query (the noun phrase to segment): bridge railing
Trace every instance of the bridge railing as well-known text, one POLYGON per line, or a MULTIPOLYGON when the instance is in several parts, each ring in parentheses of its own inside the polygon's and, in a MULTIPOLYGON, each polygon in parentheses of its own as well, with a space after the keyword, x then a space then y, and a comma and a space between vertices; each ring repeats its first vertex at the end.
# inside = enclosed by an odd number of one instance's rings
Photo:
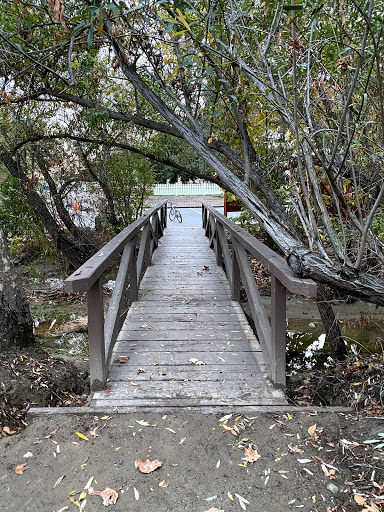
POLYGON ((126 301, 131 302, 137 300, 139 284, 157 246, 167 222, 167 199, 157 206, 148 210, 138 219, 126 228, 109 242, 70 276, 65 281, 65 291, 69 293, 82 292, 87 291, 88 326, 90 370, 90 379, 92 391, 103 389, 105 385, 112 352, 116 339, 127 314, 127 310, 123 311, 126 301), (115 285, 106 315, 104 315, 103 287, 104 273, 122 252, 121 259, 115 285), (137 239, 141 232, 140 244, 137 249, 137 239))
POLYGON ((224 267, 231 287, 232 300, 240 301, 240 289, 242 280, 260 344, 264 353, 270 377, 276 387, 286 387, 286 290, 296 294, 307 296, 316 296, 316 283, 309 279, 301 279, 295 276, 288 266, 286 260, 258 240, 246 231, 213 208, 203 202, 202 209, 203 227, 210 243, 216 254, 217 264, 224 267), (247 251, 271 272, 271 321, 270 323, 260 296, 254 276, 248 260, 247 251), (227 233, 231 239, 232 251, 230 251, 227 239, 227 233))

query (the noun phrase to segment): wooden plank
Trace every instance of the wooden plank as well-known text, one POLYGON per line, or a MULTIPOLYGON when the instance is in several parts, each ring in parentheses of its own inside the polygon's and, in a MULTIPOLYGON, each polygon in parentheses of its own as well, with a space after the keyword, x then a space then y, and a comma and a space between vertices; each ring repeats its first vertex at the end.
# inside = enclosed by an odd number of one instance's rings
POLYGON ((129 274, 128 273, 129 264, 132 258, 132 254, 135 249, 131 241, 125 246, 116 281, 112 297, 110 301, 109 306, 104 325, 104 331, 106 350, 105 358, 106 366, 109 367, 109 360, 114 343, 122 326, 122 321, 120 319, 121 308, 125 299, 125 295, 128 283, 129 274))
POLYGON ((229 364, 234 365, 252 364, 256 366, 265 365, 265 361, 262 352, 245 351, 231 352, 220 351, 214 352, 202 352, 201 350, 188 352, 158 351, 151 352, 149 351, 134 351, 120 349, 120 345, 115 347, 111 361, 115 362, 121 357, 129 357, 128 363, 140 367, 143 365, 151 365, 155 367, 159 365, 177 366, 190 364, 189 359, 194 358, 202 361, 207 365, 216 365, 225 367, 229 364))
POLYGON ((191 379, 197 381, 221 381, 225 378, 226 381, 240 380, 250 382, 261 372, 255 365, 227 365, 219 369, 212 365, 198 366, 194 365, 174 366, 170 367, 166 366, 158 366, 156 367, 145 365, 138 367, 132 365, 120 364, 115 363, 110 366, 109 379, 113 382, 134 380, 138 381, 153 380, 167 381, 172 379, 186 381, 191 379))
POLYGON ((102 391, 94 394, 93 401, 108 403, 124 402, 128 399, 134 403, 138 402, 148 404, 154 402, 168 404, 172 401, 176 401, 178 405, 184 404, 216 404, 230 401, 240 405, 258 404, 262 403, 271 405, 281 403, 282 392, 266 385, 266 381, 262 376, 254 381, 252 386, 242 382, 190 382, 172 381, 168 382, 152 381, 112 382, 108 395, 102 391))
POLYGON ((271 249, 259 241, 246 231, 213 208, 205 205, 212 216, 225 227, 238 242, 256 258, 269 270, 272 272, 287 289, 293 293, 297 293, 306 296, 316 296, 316 292, 317 286, 315 282, 310 279, 301 279, 294 275, 287 263, 285 259, 280 256, 271 249))
POLYGON ((240 328, 236 330, 220 329, 221 330, 213 329, 211 330, 194 327, 193 330, 189 329, 166 329, 163 331, 147 330, 138 330, 132 331, 129 329, 129 325, 124 325, 119 336, 119 340, 161 340, 190 341, 198 339, 203 339, 207 341, 215 340, 223 342, 232 341, 248 341, 249 337, 253 334, 250 328, 247 334, 240 328))
MULTIPOLYGON (((143 340, 139 338, 128 339, 119 339, 116 345, 116 352, 134 352, 145 351, 154 352, 158 355, 163 350, 167 350, 171 352, 196 352, 201 351, 202 357, 209 352, 217 352, 221 351, 226 353, 253 350, 249 347, 249 343, 246 339, 240 340, 226 341, 214 339, 209 340, 205 339, 192 339, 188 340, 182 339, 177 340, 159 339, 161 340, 149 339, 143 340)), ((254 342, 255 346, 254 350, 261 352, 260 344, 255 340, 254 342)))
POLYGON ((241 274, 243 278, 243 283, 247 293, 248 301, 261 345, 266 354, 267 360, 271 362, 271 330, 268 318, 265 311, 252 271, 250 267, 243 247, 236 241, 234 243, 234 247, 241 274))
POLYGON ((124 324, 124 329, 131 332, 136 331, 143 332, 147 329, 163 333, 171 325, 173 330, 189 330, 194 327, 205 330, 223 330, 227 331, 236 330, 253 334, 252 330, 248 325, 248 328, 243 328, 240 324, 236 325, 236 315, 231 322, 225 315, 222 321, 218 321, 215 323, 215 327, 212 327, 212 318, 216 318, 213 315, 204 321, 195 317, 191 318, 186 317, 183 315, 179 315, 179 317, 167 320, 161 319, 155 314, 152 318, 135 320, 130 317, 124 324))
POLYGON ((104 272, 123 249, 126 244, 135 236, 148 221, 154 213, 155 213, 166 203, 166 199, 157 206, 148 210, 136 221, 130 225, 108 243, 70 276, 64 282, 66 293, 73 293, 87 290, 102 276, 104 272))

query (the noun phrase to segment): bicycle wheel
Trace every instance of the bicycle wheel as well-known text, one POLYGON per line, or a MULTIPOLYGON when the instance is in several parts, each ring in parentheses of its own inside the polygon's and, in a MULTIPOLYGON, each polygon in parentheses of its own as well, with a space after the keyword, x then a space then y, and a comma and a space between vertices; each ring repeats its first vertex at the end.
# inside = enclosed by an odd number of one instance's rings
POLYGON ((180 212, 178 211, 176 211, 176 218, 180 224, 182 221, 182 216, 180 212))
POLYGON ((169 220, 172 221, 175 219, 175 209, 173 208, 171 208, 169 212, 169 220))

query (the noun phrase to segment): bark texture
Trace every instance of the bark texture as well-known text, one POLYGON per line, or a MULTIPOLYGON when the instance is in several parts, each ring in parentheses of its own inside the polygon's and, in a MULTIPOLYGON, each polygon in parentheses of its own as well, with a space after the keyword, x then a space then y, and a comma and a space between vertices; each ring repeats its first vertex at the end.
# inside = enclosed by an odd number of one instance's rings
POLYGON ((330 343, 332 356, 337 360, 341 360, 345 359, 347 352, 346 346, 343 338, 341 332, 338 321, 330 304, 327 298, 324 286, 318 282, 317 291, 317 303, 319 312, 327 334, 327 341, 330 343))
POLYGON ((29 308, 28 302, 24 292, 11 265, 6 238, 0 225, 0 350, 15 347, 22 348, 36 344, 35 343, 33 332, 33 323, 29 308))

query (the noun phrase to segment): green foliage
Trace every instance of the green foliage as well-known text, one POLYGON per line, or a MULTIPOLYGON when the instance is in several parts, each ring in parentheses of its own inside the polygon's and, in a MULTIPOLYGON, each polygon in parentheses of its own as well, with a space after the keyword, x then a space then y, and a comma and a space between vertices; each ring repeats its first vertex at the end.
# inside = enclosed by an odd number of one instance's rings
POLYGON ((143 157, 127 152, 116 152, 111 155, 107 164, 107 180, 113 196, 116 214, 121 228, 125 227, 141 216, 147 199, 151 193, 153 182, 153 174, 151 164, 143 157))
POLYGON ((46 235, 42 224, 29 204, 26 200, 22 193, 18 180, 8 176, 0 185, 0 222, 4 231, 11 239, 9 246, 12 256, 19 256, 23 253, 26 253, 28 258, 35 256, 40 255, 52 258, 56 254, 53 244, 46 235))

